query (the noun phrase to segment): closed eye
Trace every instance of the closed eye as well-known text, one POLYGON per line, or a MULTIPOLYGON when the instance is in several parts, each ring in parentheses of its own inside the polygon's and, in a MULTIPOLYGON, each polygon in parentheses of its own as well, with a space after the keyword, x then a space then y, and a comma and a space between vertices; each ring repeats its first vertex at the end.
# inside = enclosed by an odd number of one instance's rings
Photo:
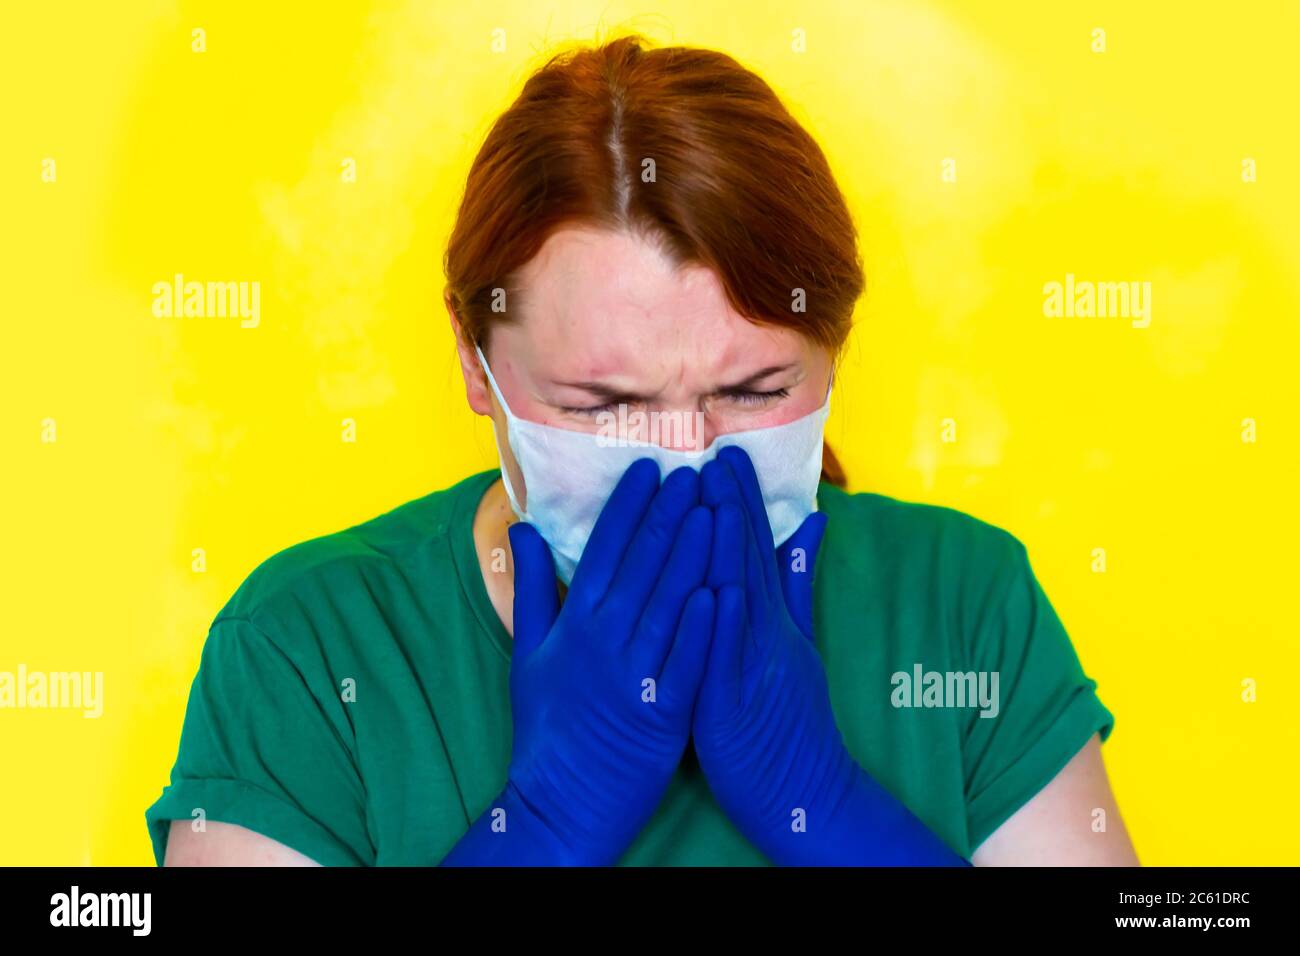
MULTIPOLYGON (((719 393, 720 397, 748 407, 760 407, 774 401, 789 397, 789 388, 782 388, 768 391, 760 391, 741 389, 730 389, 719 393)), ((604 413, 616 414, 621 404, 631 407, 639 403, 624 401, 610 401, 598 405, 581 407, 571 406, 558 406, 561 411, 579 416, 594 417, 604 413)))
POLYGON ((723 396, 736 401, 743 405, 760 406, 786 397, 790 394, 788 387, 769 391, 735 390, 724 392, 723 396))
POLYGON ((593 417, 605 412, 616 413, 620 404, 628 404, 612 401, 597 406, 583 407, 558 406, 561 411, 572 414, 593 417))

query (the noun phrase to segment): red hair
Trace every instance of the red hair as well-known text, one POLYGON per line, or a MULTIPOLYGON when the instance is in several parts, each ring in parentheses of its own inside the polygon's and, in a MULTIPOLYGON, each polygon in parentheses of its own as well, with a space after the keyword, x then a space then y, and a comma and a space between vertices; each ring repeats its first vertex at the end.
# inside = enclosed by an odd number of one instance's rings
MULTIPOLYGON (((681 47, 646 49, 642 38, 632 35, 555 56, 529 78, 517 99, 496 121, 474 160, 445 257, 446 297, 469 340, 485 347, 492 324, 508 318, 491 307, 496 288, 514 300, 516 274, 561 224, 582 224, 635 233, 657 243, 674 263, 708 266, 718 277, 734 311, 754 321, 791 328, 836 353, 844 345, 864 280, 854 224, 822 151, 763 80, 721 52, 681 47)), ((846 478, 829 447, 824 448, 823 478, 843 487, 846 478)))

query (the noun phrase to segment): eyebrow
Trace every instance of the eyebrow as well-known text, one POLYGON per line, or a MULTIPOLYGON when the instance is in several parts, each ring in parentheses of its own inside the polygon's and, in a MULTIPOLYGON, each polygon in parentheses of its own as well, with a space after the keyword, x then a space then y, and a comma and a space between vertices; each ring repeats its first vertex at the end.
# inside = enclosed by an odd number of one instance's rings
MULTIPOLYGON (((600 382, 572 382, 560 381, 555 383, 560 386, 574 388, 586 391, 606 401, 620 400, 624 401, 640 399, 644 397, 600 382)), ((786 364, 769 366, 758 370, 740 381, 717 389, 716 394, 726 394, 753 390, 757 383, 770 376, 796 367, 795 362, 786 364)))

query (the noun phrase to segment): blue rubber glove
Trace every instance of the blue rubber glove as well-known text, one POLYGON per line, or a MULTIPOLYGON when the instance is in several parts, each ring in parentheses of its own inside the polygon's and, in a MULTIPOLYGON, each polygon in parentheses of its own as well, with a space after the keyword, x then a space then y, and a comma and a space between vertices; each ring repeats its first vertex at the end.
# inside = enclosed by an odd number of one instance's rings
POLYGON ((714 545, 708 583, 718 591, 712 650, 693 720, 694 746, 709 785, 720 806, 741 832, 773 862, 782 865, 969 865, 856 763, 846 747, 833 715, 824 667, 812 639, 812 585, 814 558, 825 528, 825 515, 814 512, 777 554, 752 463, 742 450, 730 446, 702 469, 702 499, 715 510, 714 545))
POLYGON ((660 484, 658 464, 643 458, 630 466, 604 507, 587 544, 561 609, 551 551, 532 526, 521 522, 509 530, 515 568, 514 643, 509 679, 513 726, 512 755, 504 791, 443 860, 441 865, 613 865, 652 816, 688 744, 694 703, 707 661, 713 626, 714 596, 704 583, 710 555, 714 516, 699 503, 699 474, 691 468, 678 468, 660 484))

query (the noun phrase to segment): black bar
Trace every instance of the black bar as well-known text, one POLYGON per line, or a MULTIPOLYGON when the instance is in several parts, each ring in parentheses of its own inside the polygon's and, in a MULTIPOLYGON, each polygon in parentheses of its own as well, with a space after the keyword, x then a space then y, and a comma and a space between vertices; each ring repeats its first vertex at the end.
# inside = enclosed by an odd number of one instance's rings
POLYGON ((0 868, 0 932, 7 941, 36 936, 52 939, 74 933, 82 940, 143 938, 144 896, 108 899, 107 919, 118 905, 117 926, 52 926, 52 917, 71 923, 73 886, 77 887, 77 921, 99 908, 103 894, 148 894, 148 938, 195 944, 276 940, 337 944, 346 939, 375 942, 405 930, 430 946, 492 943, 524 931, 538 945, 571 940, 598 926, 605 943, 652 938, 665 930, 692 934, 694 927, 759 940, 780 927, 800 934, 811 947, 846 932, 868 952, 875 942, 902 936, 922 942, 951 938, 986 944, 1007 939, 1056 943, 1094 936, 1160 941, 1206 938, 1229 945, 1261 931, 1270 935, 1291 929, 1295 868, 973 869, 631 869, 571 870, 313 869, 0 868), (1229 926, 1214 921, 1243 918, 1246 924, 1229 926), (1210 919, 1208 928, 1177 921, 1210 919), (1132 919, 1155 921, 1146 925, 1118 925, 1132 919))

